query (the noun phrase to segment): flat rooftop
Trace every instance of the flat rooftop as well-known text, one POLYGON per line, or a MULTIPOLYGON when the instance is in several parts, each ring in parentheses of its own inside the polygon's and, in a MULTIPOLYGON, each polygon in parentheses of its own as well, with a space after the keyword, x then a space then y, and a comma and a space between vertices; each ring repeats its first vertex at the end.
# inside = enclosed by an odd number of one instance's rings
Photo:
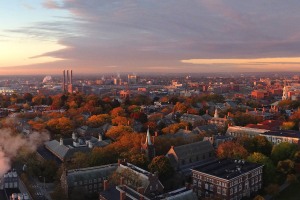
POLYGON ((195 168, 193 169, 192 170, 204 173, 210 175, 229 180, 249 171, 250 171, 263 165, 255 163, 247 162, 243 160, 223 159, 219 159, 221 160, 216 160, 195 168))
POLYGON ((274 130, 272 131, 271 131, 263 133, 263 135, 278 136, 286 137, 295 138, 300 138, 300 133, 299 131, 291 130, 274 130))

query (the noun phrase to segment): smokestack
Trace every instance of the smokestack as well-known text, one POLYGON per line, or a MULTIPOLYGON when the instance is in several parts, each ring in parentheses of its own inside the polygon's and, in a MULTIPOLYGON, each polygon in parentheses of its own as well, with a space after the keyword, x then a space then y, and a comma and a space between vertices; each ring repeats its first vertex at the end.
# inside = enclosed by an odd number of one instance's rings
POLYGON ((67 79, 66 82, 68 86, 69 83, 69 70, 67 70, 67 79))
POLYGON ((70 72, 70 84, 72 84, 72 69, 70 72))

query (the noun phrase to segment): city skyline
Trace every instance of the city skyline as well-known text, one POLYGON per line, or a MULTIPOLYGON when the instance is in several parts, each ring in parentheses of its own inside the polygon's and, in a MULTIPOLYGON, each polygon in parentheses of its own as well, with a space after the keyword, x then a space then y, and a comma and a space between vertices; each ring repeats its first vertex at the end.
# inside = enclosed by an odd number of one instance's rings
POLYGON ((298 22, 300 17, 298 10, 300 2, 292 1, 259 1, 243 2, 236 0, 229 0, 225 2, 199 0, 179 1, 160 1, 156 2, 148 0, 139 2, 121 1, 38 0, 24 1, 13 1, 4 3, 0 15, 3 21, 0 33, 0 49, 2 55, 0 59, 0 74, 60 74, 63 69, 70 68, 82 74, 117 72, 157 72, 162 73, 179 72, 218 72, 299 71, 300 57, 298 51, 300 47, 300 39, 298 22))

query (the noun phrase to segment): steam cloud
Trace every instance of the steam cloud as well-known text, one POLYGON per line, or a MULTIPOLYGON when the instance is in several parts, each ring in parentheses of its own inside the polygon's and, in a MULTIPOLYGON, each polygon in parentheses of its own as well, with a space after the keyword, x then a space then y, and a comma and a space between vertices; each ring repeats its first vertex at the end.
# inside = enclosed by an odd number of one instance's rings
POLYGON ((11 167, 11 160, 15 157, 16 157, 18 153, 21 149, 25 148, 31 152, 35 151, 40 144, 45 141, 49 140, 49 136, 47 132, 35 132, 31 133, 28 137, 24 137, 23 135, 13 133, 11 129, 6 128, 4 129, 0 129, 0 179, 11 167))

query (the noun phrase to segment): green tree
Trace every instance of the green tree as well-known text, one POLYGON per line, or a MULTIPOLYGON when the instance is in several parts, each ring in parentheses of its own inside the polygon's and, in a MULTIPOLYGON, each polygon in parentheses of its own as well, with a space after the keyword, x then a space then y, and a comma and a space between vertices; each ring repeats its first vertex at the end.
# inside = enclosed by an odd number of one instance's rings
POLYGON ((279 144, 274 146, 273 147, 271 155, 271 158, 276 165, 279 161, 280 161, 292 158, 297 149, 297 145, 296 144, 286 143, 288 142, 283 142, 279 144))
POLYGON ((149 165, 148 167, 150 171, 151 172, 153 173, 158 172, 159 178, 163 180, 170 178, 174 173, 174 169, 172 167, 170 162, 168 158, 167 158, 163 155, 153 158, 153 159, 149 165))
POLYGON ((276 173, 276 169, 271 159, 263 154, 258 152, 255 152, 253 153, 247 157, 247 161, 255 163, 258 163, 264 165, 263 170, 263 181, 264 185, 267 185, 273 182, 274 182, 274 178, 276 173))

